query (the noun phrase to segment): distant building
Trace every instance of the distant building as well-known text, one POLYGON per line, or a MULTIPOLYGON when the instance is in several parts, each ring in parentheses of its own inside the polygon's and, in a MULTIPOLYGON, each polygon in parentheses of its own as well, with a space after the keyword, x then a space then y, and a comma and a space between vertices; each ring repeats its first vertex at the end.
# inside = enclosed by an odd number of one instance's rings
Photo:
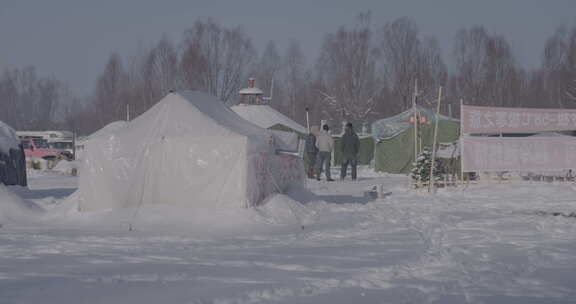
POLYGON ((262 90, 256 87, 255 86, 255 78, 249 78, 248 81, 248 87, 244 88, 239 91, 240 97, 240 104, 258 105, 262 104, 263 98, 262 99, 263 92, 262 90))

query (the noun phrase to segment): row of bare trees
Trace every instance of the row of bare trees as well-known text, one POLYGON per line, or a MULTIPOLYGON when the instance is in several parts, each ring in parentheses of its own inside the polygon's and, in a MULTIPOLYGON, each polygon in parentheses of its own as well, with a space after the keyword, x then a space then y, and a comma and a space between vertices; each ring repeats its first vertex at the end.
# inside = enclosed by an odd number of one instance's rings
POLYGON ((69 124, 82 133, 89 133, 111 122, 136 116, 147 110, 171 90, 187 89, 203 91, 215 96, 224 102, 233 100, 249 75, 251 64, 256 57, 256 52, 250 39, 240 27, 226 28, 210 19, 196 22, 184 33, 182 41, 176 45, 166 36, 162 37, 159 42, 151 47, 125 59, 116 54, 112 54, 96 81, 94 93, 88 99, 86 106, 67 118, 69 124))
POLYGON ((53 78, 38 76, 34 68, 29 67, 22 69, 6 69, 0 76, 0 120, 17 129, 22 130, 26 130, 45 129, 54 126, 55 122, 62 119, 65 114, 63 110, 70 95, 65 85, 61 82, 53 78))
POLYGON ((422 35, 414 22, 406 17, 375 27, 369 13, 358 15, 352 26, 342 26, 324 37, 318 58, 314 61, 308 61, 298 41, 289 41, 285 50, 281 50, 271 41, 259 56, 249 36, 239 27, 225 27, 211 19, 196 21, 176 43, 164 36, 154 45, 131 56, 123 57, 113 53, 96 81, 94 92, 80 101, 70 98, 64 85, 54 79, 38 77, 33 69, 5 71, 0 77, 0 119, 19 128, 48 128, 58 125, 87 134, 113 121, 126 119, 128 113, 133 117, 147 110, 171 90, 189 89, 207 92, 230 104, 238 101, 238 90, 245 86, 248 76, 257 78, 257 85, 272 97, 271 105, 296 120, 303 122, 306 107, 310 109, 313 122, 322 119, 345 120, 372 120, 398 113, 411 107, 414 84, 418 82, 419 102, 425 105, 432 103, 438 86, 445 86, 447 106, 443 111, 456 113, 461 98, 466 104, 518 107, 572 107, 576 105, 576 28, 560 27, 543 46, 542 65, 529 71, 517 62, 517 55, 504 37, 481 26, 462 29, 455 36, 453 48, 444 58, 436 39, 422 35))

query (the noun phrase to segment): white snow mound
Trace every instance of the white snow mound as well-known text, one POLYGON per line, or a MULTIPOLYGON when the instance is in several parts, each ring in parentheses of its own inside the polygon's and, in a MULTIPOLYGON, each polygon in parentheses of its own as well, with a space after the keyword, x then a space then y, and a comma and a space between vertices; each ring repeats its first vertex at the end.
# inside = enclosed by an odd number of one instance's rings
POLYGON ((27 219, 31 217, 40 213, 42 209, 33 203, 28 201, 26 201, 21 198, 4 185, 0 183, 0 222, 11 221, 18 221, 22 219, 27 219))
POLYGON ((268 222, 272 224, 291 225, 296 225, 305 226, 313 224, 318 216, 318 211, 308 207, 304 204, 284 194, 274 194, 268 198, 263 205, 257 208, 259 212, 264 218, 268 222))
POLYGON ((80 165, 81 164, 77 161, 73 161, 61 160, 52 168, 52 171, 54 171, 67 175, 72 175, 73 170, 78 170, 80 165))

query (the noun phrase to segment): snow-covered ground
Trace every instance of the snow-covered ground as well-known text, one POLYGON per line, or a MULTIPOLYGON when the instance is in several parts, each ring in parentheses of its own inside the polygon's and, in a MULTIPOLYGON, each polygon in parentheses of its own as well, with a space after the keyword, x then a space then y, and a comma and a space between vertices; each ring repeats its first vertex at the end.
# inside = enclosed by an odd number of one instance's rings
POLYGON ((255 210, 200 210, 195 214, 149 207, 119 212, 77 213, 66 198, 74 192, 78 178, 48 172, 31 176, 29 189, 0 187, 0 206, 19 203, 13 192, 25 199, 21 206, 29 216, 0 216, 0 303, 75 303, 456 303, 573 303, 576 292, 576 219, 569 213, 576 212, 573 185, 551 184, 474 185, 438 191, 435 196, 408 190, 406 176, 378 175, 362 169, 358 181, 308 182, 309 191, 301 189, 273 197, 263 206, 255 210), (364 191, 383 184, 383 198, 371 199, 364 196, 364 191))

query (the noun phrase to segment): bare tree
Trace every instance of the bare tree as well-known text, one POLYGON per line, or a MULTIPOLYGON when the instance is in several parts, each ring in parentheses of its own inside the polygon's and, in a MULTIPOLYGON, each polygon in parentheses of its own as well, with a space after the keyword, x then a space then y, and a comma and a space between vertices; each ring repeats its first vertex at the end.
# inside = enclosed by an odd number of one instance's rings
POLYGON ((256 75, 258 86, 260 88, 267 94, 273 94, 274 99, 271 101, 272 105, 276 107, 281 104, 282 100, 281 92, 282 90, 282 79, 283 65, 282 58, 279 53, 274 42, 270 41, 267 45, 261 56, 258 64, 256 67, 255 71, 252 71, 251 75, 256 75), (272 87, 272 82, 275 81, 273 89, 272 87))
POLYGON ((407 18, 400 18, 382 27, 379 43, 382 54, 382 61, 383 73, 387 82, 388 93, 392 101, 389 105, 396 112, 406 110, 412 106, 412 98, 416 81, 418 82, 420 100, 433 100, 439 85, 446 85, 448 74, 447 67, 443 60, 437 41, 433 38, 427 37, 420 37, 419 31, 414 22, 407 18))
POLYGON ((381 46, 384 72, 394 101, 398 106, 400 110, 405 110, 411 107, 411 97, 415 80, 419 77, 419 73, 422 68, 421 63, 422 59, 421 50, 421 43, 419 37, 418 30, 415 24, 407 18, 400 18, 391 23, 386 24, 382 29, 381 46))
POLYGON ((419 60, 420 64, 417 76, 420 94, 419 99, 423 101, 428 102, 430 106, 436 102, 437 95, 436 93, 439 86, 446 86, 448 75, 448 70, 446 65, 443 60, 437 41, 432 38, 423 38, 421 45, 422 45, 419 56, 419 60))
POLYGON ((562 107, 573 106, 573 102, 576 101, 576 26, 570 30, 565 27, 559 27, 552 37, 547 40, 544 52, 543 64, 542 68, 545 74, 546 91, 548 92, 548 99, 557 105, 562 107))
POLYGON ((454 51, 456 62, 456 69, 455 78, 457 94, 470 104, 498 106, 510 106, 519 105, 525 77, 522 69, 517 66, 513 52, 504 37, 496 34, 489 34, 483 26, 475 26, 470 29, 464 29, 459 31, 456 37, 454 51))
POLYGON ((143 112, 152 106, 171 90, 179 89, 181 86, 179 70, 179 55, 174 46, 165 35, 153 48, 146 52, 140 60, 136 59, 136 63, 135 74, 130 78, 131 82, 127 85, 131 88, 130 97, 131 102, 134 106, 134 113, 138 114, 143 112))
POLYGON ((124 69, 121 58, 116 54, 112 54, 109 59, 102 73, 98 78, 96 82, 96 86, 94 94, 94 99, 95 109, 97 110, 96 117, 100 125, 103 125, 109 122, 117 120, 123 120, 126 116, 126 100, 123 98, 127 88, 128 76, 124 69))
POLYGON ((374 113, 381 83, 376 76, 375 66, 378 53, 372 44, 372 31, 370 27, 370 13, 360 14, 355 25, 351 30, 341 26, 337 32, 327 35, 322 46, 321 53, 317 67, 322 88, 317 93, 323 95, 323 101, 329 108, 326 114, 331 118, 365 119, 374 113))
POLYGON ((236 95, 241 85, 241 81, 246 78, 251 63, 255 56, 255 52, 251 41, 240 27, 230 29, 224 28, 209 18, 207 21, 197 21, 193 27, 186 32, 183 47, 183 55, 181 61, 181 68, 185 71, 183 74, 184 84, 190 87, 201 90, 218 97, 223 101, 227 101, 236 95))
POLYGON ((285 106, 285 112, 289 113, 289 116, 295 119, 297 118, 301 97, 304 85, 305 63, 305 57, 301 49, 299 42, 294 40, 289 44, 284 57, 284 66, 283 70, 285 74, 283 83, 284 83, 287 95, 285 106))
POLYGON ((57 114, 62 101, 67 95, 67 88, 59 81, 52 78, 37 76, 36 71, 32 66, 21 70, 19 69, 6 70, 0 78, 0 112, 0 120, 5 122, 18 129, 33 130, 50 128, 56 124, 57 114))

